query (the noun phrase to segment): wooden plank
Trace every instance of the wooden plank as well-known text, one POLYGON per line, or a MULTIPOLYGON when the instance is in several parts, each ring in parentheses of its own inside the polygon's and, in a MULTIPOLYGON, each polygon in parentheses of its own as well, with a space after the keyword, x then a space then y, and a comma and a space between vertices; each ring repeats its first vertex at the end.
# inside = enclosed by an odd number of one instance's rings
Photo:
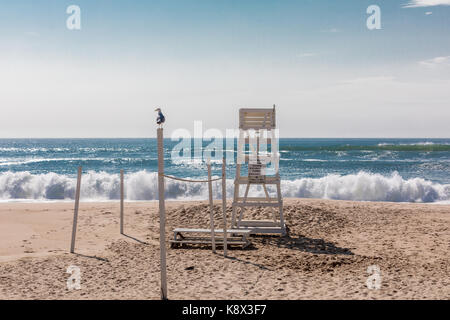
POLYGON ((243 156, 246 164, 252 160, 252 162, 256 163, 259 158, 259 160, 261 163, 270 162, 270 161, 273 157, 272 156, 264 155, 259 155, 257 158, 256 155, 249 155, 247 154, 243 156))
POLYGON ((253 117, 257 118, 264 117, 267 115, 269 115, 269 117, 272 117, 271 113, 273 112, 271 111, 243 111, 240 113, 240 117, 245 119, 245 118, 249 117, 253 117))
POLYGON ((250 124, 259 123, 266 123, 269 121, 267 121, 262 117, 263 118, 258 118, 254 117, 250 118, 244 117, 243 119, 244 123, 250 124))
POLYGON ((269 220, 242 220, 241 222, 241 226, 256 227, 280 227, 280 223, 269 220))
MULTIPOLYGON (((212 231, 209 229, 205 229, 197 228, 199 229, 191 228, 176 228, 172 231, 178 233, 209 233, 212 231)), ((250 233, 246 230, 236 229, 230 229, 226 230, 227 233, 236 233, 245 234, 250 233)), ((215 233, 223 233, 224 231, 223 229, 214 229, 215 233)))
POLYGON ((265 118, 267 117, 262 116, 258 117, 252 116, 244 116, 243 119, 244 122, 267 122, 269 121, 265 118))
MULTIPOLYGON (((277 184, 279 180, 279 177, 266 176, 264 184, 277 184)), ((249 178, 245 176, 239 176, 237 179, 239 184, 248 184, 249 178)))
POLYGON ((274 129, 275 127, 275 125, 268 124, 262 125, 264 124, 259 125, 255 125, 242 124, 239 128, 243 130, 248 130, 255 129, 253 130, 266 129, 274 129))
POLYGON ((261 131, 259 130, 264 130, 266 126, 270 127, 267 122, 261 121, 244 121, 241 123, 241 127, 246 126, 251 128, 245 130, 247 130, 248 131, 253 130, 256 132, 261 131))
POLYGON ((263 119, 247 119, 243 118, 245 119, 240 120, 240 124, 243 125, 255 125, 259 124, 263 125, 263 124, 269 127, 273 127, 274 125, 275 124, 271 121, 267 121, 263 119))
POLYGON ((241 108, 240 110, 239 108, 239 113, 263 113, 261 114, 270 113, 274 113, 273 108, 241 108))
POLYGON ((244 118, 243 120, 244 124, 251 125, 264 124, 268 122, 263 118, 259 119, 255 118, 250 119, 244 118))
MULTIPOLYGON (((211 244, 211 240, 209 239, 184 239, 182 240, 169 240, 170 243, 175 244, 211 244)), ((228 245, 239 245, 246 246, 250 244, 250 242, 248 241, 239 240, 229 239, 228 245)), ((216 240, 216 244, 219 245, 223 245, 223 242, 220 241, 223 239, 217 238, 216 240)))
MULTIPOLYGON (((210 244, 212 243, 210 238, 187 238, 185 239, 181 239, 174 240, 172 239, 168 241, 171 243, 193 243, 210 244)), ((239 244, 245 244, 248 242, 240 239, 231 239, 230 237, 229 241, 230 245, 238 243, 239 244)), ((223 243, 221 238, 216 238, 216 241, 218 245, 223 243)))
POLYGON ((285 228, 277 227, 253 227, 252 229, 251 227, 252 233, 253 234, 285 234, 286 232, 285 228))

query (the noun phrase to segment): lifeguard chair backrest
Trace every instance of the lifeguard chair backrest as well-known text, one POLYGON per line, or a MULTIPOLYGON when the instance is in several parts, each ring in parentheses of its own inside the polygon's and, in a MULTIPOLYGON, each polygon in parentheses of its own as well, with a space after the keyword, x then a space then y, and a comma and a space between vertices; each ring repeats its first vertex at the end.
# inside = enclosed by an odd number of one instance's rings
POLYGON ((275 113, 275 107, 273 108, 241 108, 239 111, 239 128, 242 130, 247 130, 252 129, 256 130, 263 129, 270 130, 276 128, 275 113))
POLYGON ((275 162, 275 167, 278 168, 278 157, 273 158, 272 153, 279 153, 271 147, 272 151, 268 154, 261 154, 257 151, 255 156, 244 155, 245 151, 245 145, 248 144, 250 148, 251 141, 258 146, 256 150, 259 150, 260 143, 265 145, 263 152, 267 152, 267 147, 272 144, 274 138, 275 139, 274 129, 276 128, 275 107, 271 108, 241 108, 239 111, 239 125, 240 133, 238 145, 238 163, 248 163, 248 177, 250 183, 262 183, 265 181, 266 167, 267 162, 275 162))

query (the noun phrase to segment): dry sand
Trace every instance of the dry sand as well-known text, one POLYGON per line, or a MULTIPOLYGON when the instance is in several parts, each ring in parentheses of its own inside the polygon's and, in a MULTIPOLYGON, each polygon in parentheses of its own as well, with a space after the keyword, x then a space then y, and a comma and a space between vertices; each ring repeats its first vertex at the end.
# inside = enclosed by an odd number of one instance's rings
MULTIPOLYGON (((285 199, 285 217, 290 232, 288 237, 251 237, 252 246, 245 250, 229 250, 229 258, 223 258, 221 249, 214 255, 208 247, 168 249, 168 290, 170 299, 450 299, 450 205, 436 205, 358 202, 299 199, 285 199), (367 267, 377 264, 381 270, 381 289, 367 289, 367 267)), ((76 254, 69 254, 73 208, 73 203, 0 203, 0 299, 159 299, 159 223, 157 202, 126 203, 125 236, 119 234, 118 203, 81 203, 76 248, 76 254), (69 291, 66 286, 67 268, 70 264, 81 268, 81 289, 69 291)), ((173 227, 209 227, 207 204, 203 202, 167 202, 167 239, 173 227)), ((268 215, 268 211, 254 209, 248 216, 260 217, 268 215)), ((217 202, 216 223, 221 221, 220 206, 217 202)))

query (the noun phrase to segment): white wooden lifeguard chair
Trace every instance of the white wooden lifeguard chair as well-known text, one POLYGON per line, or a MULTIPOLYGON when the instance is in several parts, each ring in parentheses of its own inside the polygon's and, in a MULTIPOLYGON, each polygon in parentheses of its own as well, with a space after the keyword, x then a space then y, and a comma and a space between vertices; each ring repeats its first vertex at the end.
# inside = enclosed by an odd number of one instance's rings
POLYGON ((244 108, 239 110, 239 128, 238 149, 236 169, 236 174, 234 186, 234 195, 231 228, 236 229, 247 229, 251 230, 251 234, 286 234, 286 228, 283 215, 283 203, 280 184, 278 144, 276 133, 276 128, 275 105, 271 108, 258 109, 252 108, 244 108), (243 220, 246 207, 272 207, 273 220, 243 220), (251 185, 261 185, 265 193, 265 197, 248 197, 251 185), (276 185, 276 197, 271 197, 267 189, 267 185, 276 185), (248 169, 248 176, 241 176, 242 165, 247 165, 248 169), (241 197, 240 192, 240 185, 245 185, 245 194, 241 197), (246 151, 245 145, 249 145, 248 154, 246 151))

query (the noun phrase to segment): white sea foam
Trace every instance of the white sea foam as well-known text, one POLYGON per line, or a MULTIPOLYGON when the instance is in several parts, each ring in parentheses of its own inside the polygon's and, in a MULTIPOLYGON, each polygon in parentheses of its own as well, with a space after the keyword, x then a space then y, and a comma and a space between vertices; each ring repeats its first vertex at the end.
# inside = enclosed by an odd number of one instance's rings
POLYGON ((138 163, 144 161, 157 160, 157 157, 150 157, 146 157, 134 158, 123 158, 125 157, 117 158, 103 158, 99 157, 93 158, 84 157, 80 158, 81 157, 67 158, 0 158, 0 166, 12 166, 12 165, 16 166, 20 165, 29 164, 57 162, 66 162, 71 161, 75 162, 84 161, 91 161, 107 163, 118 163, 119 161, 131 163, 138 163))
MULTIPOLYGON (((356 174, 342 176, 336 175, 329 175, 322 178, 305 178, 293 180, 282 180, 282 187, 283 196, 288 197, 315 198, 366 201, 421 202, 450 202, 450 184, 444 185, 431 182, 420 178, 404 179, 396 172, 389 176, 360 172, 356 174)), ((73 199, 76 182, 76 178, 54 173, 40 174, 31 174, 27 172, 5 172, 0 175, 0 201, 9 201, 26 200, 31 201, 66 200, 73 199)), ((119 198, 119 175, 100 172, 91 171, 83 174, 82 180, 81 197, 83 201, 97 201, 114 200, 119 198)), ((153 172, 141 171, 125 175, 125 191, 127 200, 154 200, 158 199, 157 182, 157 174, 153 172)), ((188 183, 166 179, 166 198, 174 200, 195 200, 208 199, 207 183, 188 183)), ((215 198, 221 197, 221 181, 213 183, 214 194, 215 198)), ((249 195, 264 196, 263 188, 254 186, 249 195)), ((230 178, 227 182, 227 197, 231 199, 233 192, 233 182, 230 178)), ((271 193, 275 190, 268 188, 271 193)))
POLYGON ((14 152, 27 153, 46 152, 57 152, 70 151, 70 149, 68 148, 56 148, 58 147, 52 148, 43 148, 39 147, 33 148, 27 148, 9 147, 0 147, 0 152, 14 152))
POLYGON ((440 143, 442 142, 437 143, 429 141, 421 141, 423 142, 405 143, 400 143, 396 144, 388 143, 378 143, 378 146, 393 146, 397 145, 402 146, 416 146, 414 145, 421 146, 427 146, 439 144, 444 145, 448 145, 448 143, 440 143))
POLYGON ((143 149, 138 147, 134 148, 112 147, 83 147, 77 148, 55 147, 46 148, 40 147, 28 147, 30 148, 22 147, 23 148, 15 147, 0 147, 0 152, 13 152, 26 153, 49 152, 63 152, 72 151, 76 149, 77 152, 93 153, 101 151, 102 152, 138 152, 143 149))
POLYGON ((450 184, 444 185, 435 183, 419 178, 404 180, 398 173, 394 173, 390 176, 385 176, 378 174, 372 174, 364 172, 359 172, 358 174, 354 174, 342 176, 336 175, 329 175, 325 177, 317 179, 311 179, 307 178, 283 182, 283 190, 284 196, 293 197, 316 198, 320 198, 341 200, 374 201, 411 202, 430 202, 450 200, 450 184))

